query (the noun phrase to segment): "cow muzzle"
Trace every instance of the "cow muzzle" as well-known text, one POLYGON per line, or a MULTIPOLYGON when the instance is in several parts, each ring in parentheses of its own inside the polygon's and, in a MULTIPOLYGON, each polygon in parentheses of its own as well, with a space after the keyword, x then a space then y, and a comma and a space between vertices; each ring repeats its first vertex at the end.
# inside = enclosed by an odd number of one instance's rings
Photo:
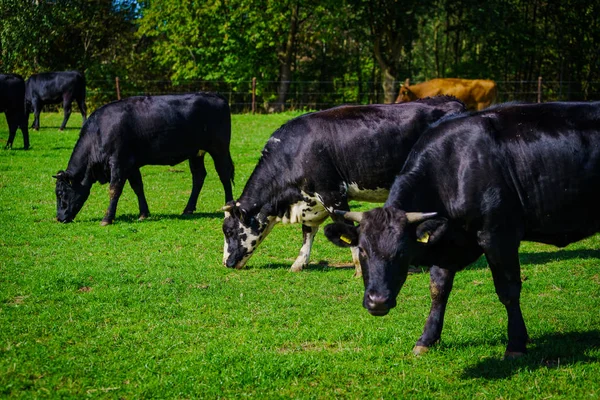
POLYGON ((389 313, 390 309, 394 306, 390 304, 389 296, 377 293, 366 293, 364 300, 364 306, 371 315, 376 316, 384 316, 389 313))

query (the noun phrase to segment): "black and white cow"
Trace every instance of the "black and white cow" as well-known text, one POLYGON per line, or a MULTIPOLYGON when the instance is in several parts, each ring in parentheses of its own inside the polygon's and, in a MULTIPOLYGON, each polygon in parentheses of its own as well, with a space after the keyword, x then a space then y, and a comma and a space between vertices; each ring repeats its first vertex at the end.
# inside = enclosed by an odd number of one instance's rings
POLYGON ((22 77, 16 74, 0 74, 0 111, 5 113, 6 118, 9 129, 9 136, 7 141, 6 148, 11 148, 13 144, 17 129, 20 128, 23 135, 24 147, 26 151, 29 147, 29 139, 28 124, 25 103, 25 83, 22 77))
POLYGON ((431 310, 422 335, 415 345, 414 353, 422 353, 440 339, 446 306, 456 272, 464 268, 485 254, 492 274, 496 291, 508 314, 508 343, 505 356, 512 357, 525 353, 528 335, 520 307, 521 278, 518 249, 521 241, 532 241, 563 246, 591 235, 600 230, 600 103, 555 103, 501 106, 467 115, 449 118, 424 133, 415 145, 393 186, 384 207, 361 213, 343 213, 347 219, 361 222, 358 227, 338 222, 325 228, 326 236, 340 246, 359 246, 365 288, 363 305, 373 315, 386 315, 396 304, 398 294, 406 279, 409 265, 431 266, 431 310))
MULTIPOLYGON (((423 131, 432 123, 445 116, 465 111, 463 103, 453 98, 443 96, 404 104, 357 106, 342 106, 297 117, 275 131, 263 149, 261 157, 238 200, 227 205, 223 228, 225 239, 223 263, 228 267, 242 268, 255 250, 276 223, 302 223, 303 245, 290 270, 297 271, 308 265, 313 240, 319 226, 334 208, 349 210, 348 200, 383 202, 410 149, 423 131)), ((355 250, 353 256, 357 274, 361 273, 355 250)))
POLYGON ((147 165, 174 165, 188 159, 193 181, 192 192, 183 213, 191 213, 195 210, 198 197, 203 185, 206 174, 204 155, 208 152, 213 159, 215 167, 225 191, 225 203, 233 199, 231 184, 234 176, 234 168, 229 149, 231 132, 230 109, 225 99, 213 93, 193 93, 195 94, 133 97, 107 104, 95 111, 85 123, 65 171, 59 171, 56 176, 57 220, 61 222, 69 222, 73 220, 88 197, 93 182, 110 183, 110 203, 101 225, 111 224, 115 217, 117 203, 127 179, 138 198, 141 220, 150 214, 144 193, 140 167, 147 165))
POLYGON ((26 82, 26 97, 28 112, 33 111, 34 115, 34 120, 32 126, 33 130, 39 130, 39 117, 44 105, 62 103, 64 110, 64 118, 59 130, 63 131, 71 114, 73 100, 77 103, 83 118, 83 124, 86 121, 87 111, 85 103, 86 95, 86 83, 83 74, 77 71, 62 71, 60 72, 51 72, 36 74, 29 77, 26 82))

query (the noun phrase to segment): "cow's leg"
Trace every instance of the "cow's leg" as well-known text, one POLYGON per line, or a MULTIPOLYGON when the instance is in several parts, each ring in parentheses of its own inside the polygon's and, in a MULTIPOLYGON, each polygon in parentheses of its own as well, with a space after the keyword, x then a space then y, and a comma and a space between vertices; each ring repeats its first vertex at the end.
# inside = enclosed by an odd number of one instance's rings
POLYGON ((24 147, 25 150, 28 150, 30 146, 29 138, 28 125, 28 115, 26 114, 21 116, 21 121, 19 125, 19 126, 23 135, 24 147))
POLYGON ((123 190, 125 180, 119 176, 115 175, 113 171, 111 174, 111 179, 109 189, 109 195, 110 199, 109 206, 101 222, 101 225, 104 226, 112 224, 115 218, 118 200, 123 190))
POLYGON ((85 102, 85 97, 78 97, 76 100, 77 103, 81 114, 82 116, 83 122, 84 124, 87 118, 87 110, 85 102))
POLYGON ((309 264, 310 255, 314 238, 318 230, 318 226, 309 226, 302 224, 303 244, 300 250, 299 254, 297 258, 291 267, 290 271, 296 272, 300 271, 309 264))
POLYGON ((197 202, 199 195, 204 183, 205 178, 207 174, 206 169, 204 163, 204 153, 198 156, 190 159, 189 162, 190 169, 192 176, 192 182, 193 182, 191 194, 187 204, 182 214, 191 214, 195 211, 197 202))
POLYGON ((413 350, 414 355, 418 355, 427 352, 429 348, 440 340, 444 321, 445 312, 449 296, 453 286, 455 272, 440 268, 433 265, 430 269, 430 287, 431 305, 430 312, 425 325, 422 335, 418 340, 413 350))
POLYGON ((138 220, 142 221, 150 216, 148 204, 146 200, 143 185, 142 177, 139 169, 135 169, 130 175, 128 179, 131 187, 137 196, 138 200, 139 210, 140 211, 138 220))
POLYGON ((42 105, 40 101, 36 99, 32 100, 32 105, 34 117, 32 125, 32 129, 39 131, 40 127, 40 115, 42 107, 42 105))
POLYGON ((63 101, 64 115, 63 121, 59 129, 61 132, 65 129, 67 122, 71 114, 72 110, 72 97, 67 95, 68 96, 63 97, 63 101))
POLYGON ((353 262, 355 269, 354 277, 361 277, 362 275, 362 267, 361 269, 359 254, 360 252, 358 247, 351 247, 351 251, 353 262))
POLYGON ((18 126, 19 126, 18 116, 9 111, 5 113, 6 115, 7 124, 9 129, 9 135, 5 148, 7 149, 12 147, 18 126))
POLYGON ((478 241, 484 252, 491 270, 497 295, 506 308, 508 320, 508 343, 505 354, 505 358, 512 358, 520 356, 527 352, 526 345, 529 338, 520 307, 520 294, 522 286, 520 274, 520 266, 518 254, 519 242, 515 233, 499 233, 479 232, 478 241))
POLYGON ((225 203, 233 200, 232 184, 234 173, 234 166, 228 149, 225 151, 223 151, 218 154, 211 153, 211 157, 213 158, 215 168, 217 172, 224 189, 225 195, 225 203))

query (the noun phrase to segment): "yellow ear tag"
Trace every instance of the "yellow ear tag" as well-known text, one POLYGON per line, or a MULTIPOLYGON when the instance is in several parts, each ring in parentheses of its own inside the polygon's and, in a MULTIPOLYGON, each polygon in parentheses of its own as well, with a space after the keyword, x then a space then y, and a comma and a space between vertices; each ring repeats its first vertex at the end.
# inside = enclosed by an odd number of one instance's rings
POLYGON ((422 236, 417 239, 418 242, 424 243, 428 243, 429 239, 430 236, 428 232, 425 232, 422 236))
POLYGON ((349 244, 351 244, 351 240, 348 236, 344 235, 341 235, 340 237, 340 241, 341 240, 346 243, 349 244))

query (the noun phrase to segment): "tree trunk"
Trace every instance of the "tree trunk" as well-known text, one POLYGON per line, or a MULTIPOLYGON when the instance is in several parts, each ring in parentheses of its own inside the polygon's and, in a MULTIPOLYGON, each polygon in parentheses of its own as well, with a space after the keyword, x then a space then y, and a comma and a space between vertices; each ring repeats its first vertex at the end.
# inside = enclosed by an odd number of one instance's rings
POLYGON ((275 111, 284 111, 285 102, 288 94, 292 77, 292 66, 296 36, 298 29, 299 22, 298 18, 299 14, 299 4, 295 4, 292 9, 290 25, 284 51, 281 58, 280 75, 278 89, 278 97, 274 107, 275 111))

